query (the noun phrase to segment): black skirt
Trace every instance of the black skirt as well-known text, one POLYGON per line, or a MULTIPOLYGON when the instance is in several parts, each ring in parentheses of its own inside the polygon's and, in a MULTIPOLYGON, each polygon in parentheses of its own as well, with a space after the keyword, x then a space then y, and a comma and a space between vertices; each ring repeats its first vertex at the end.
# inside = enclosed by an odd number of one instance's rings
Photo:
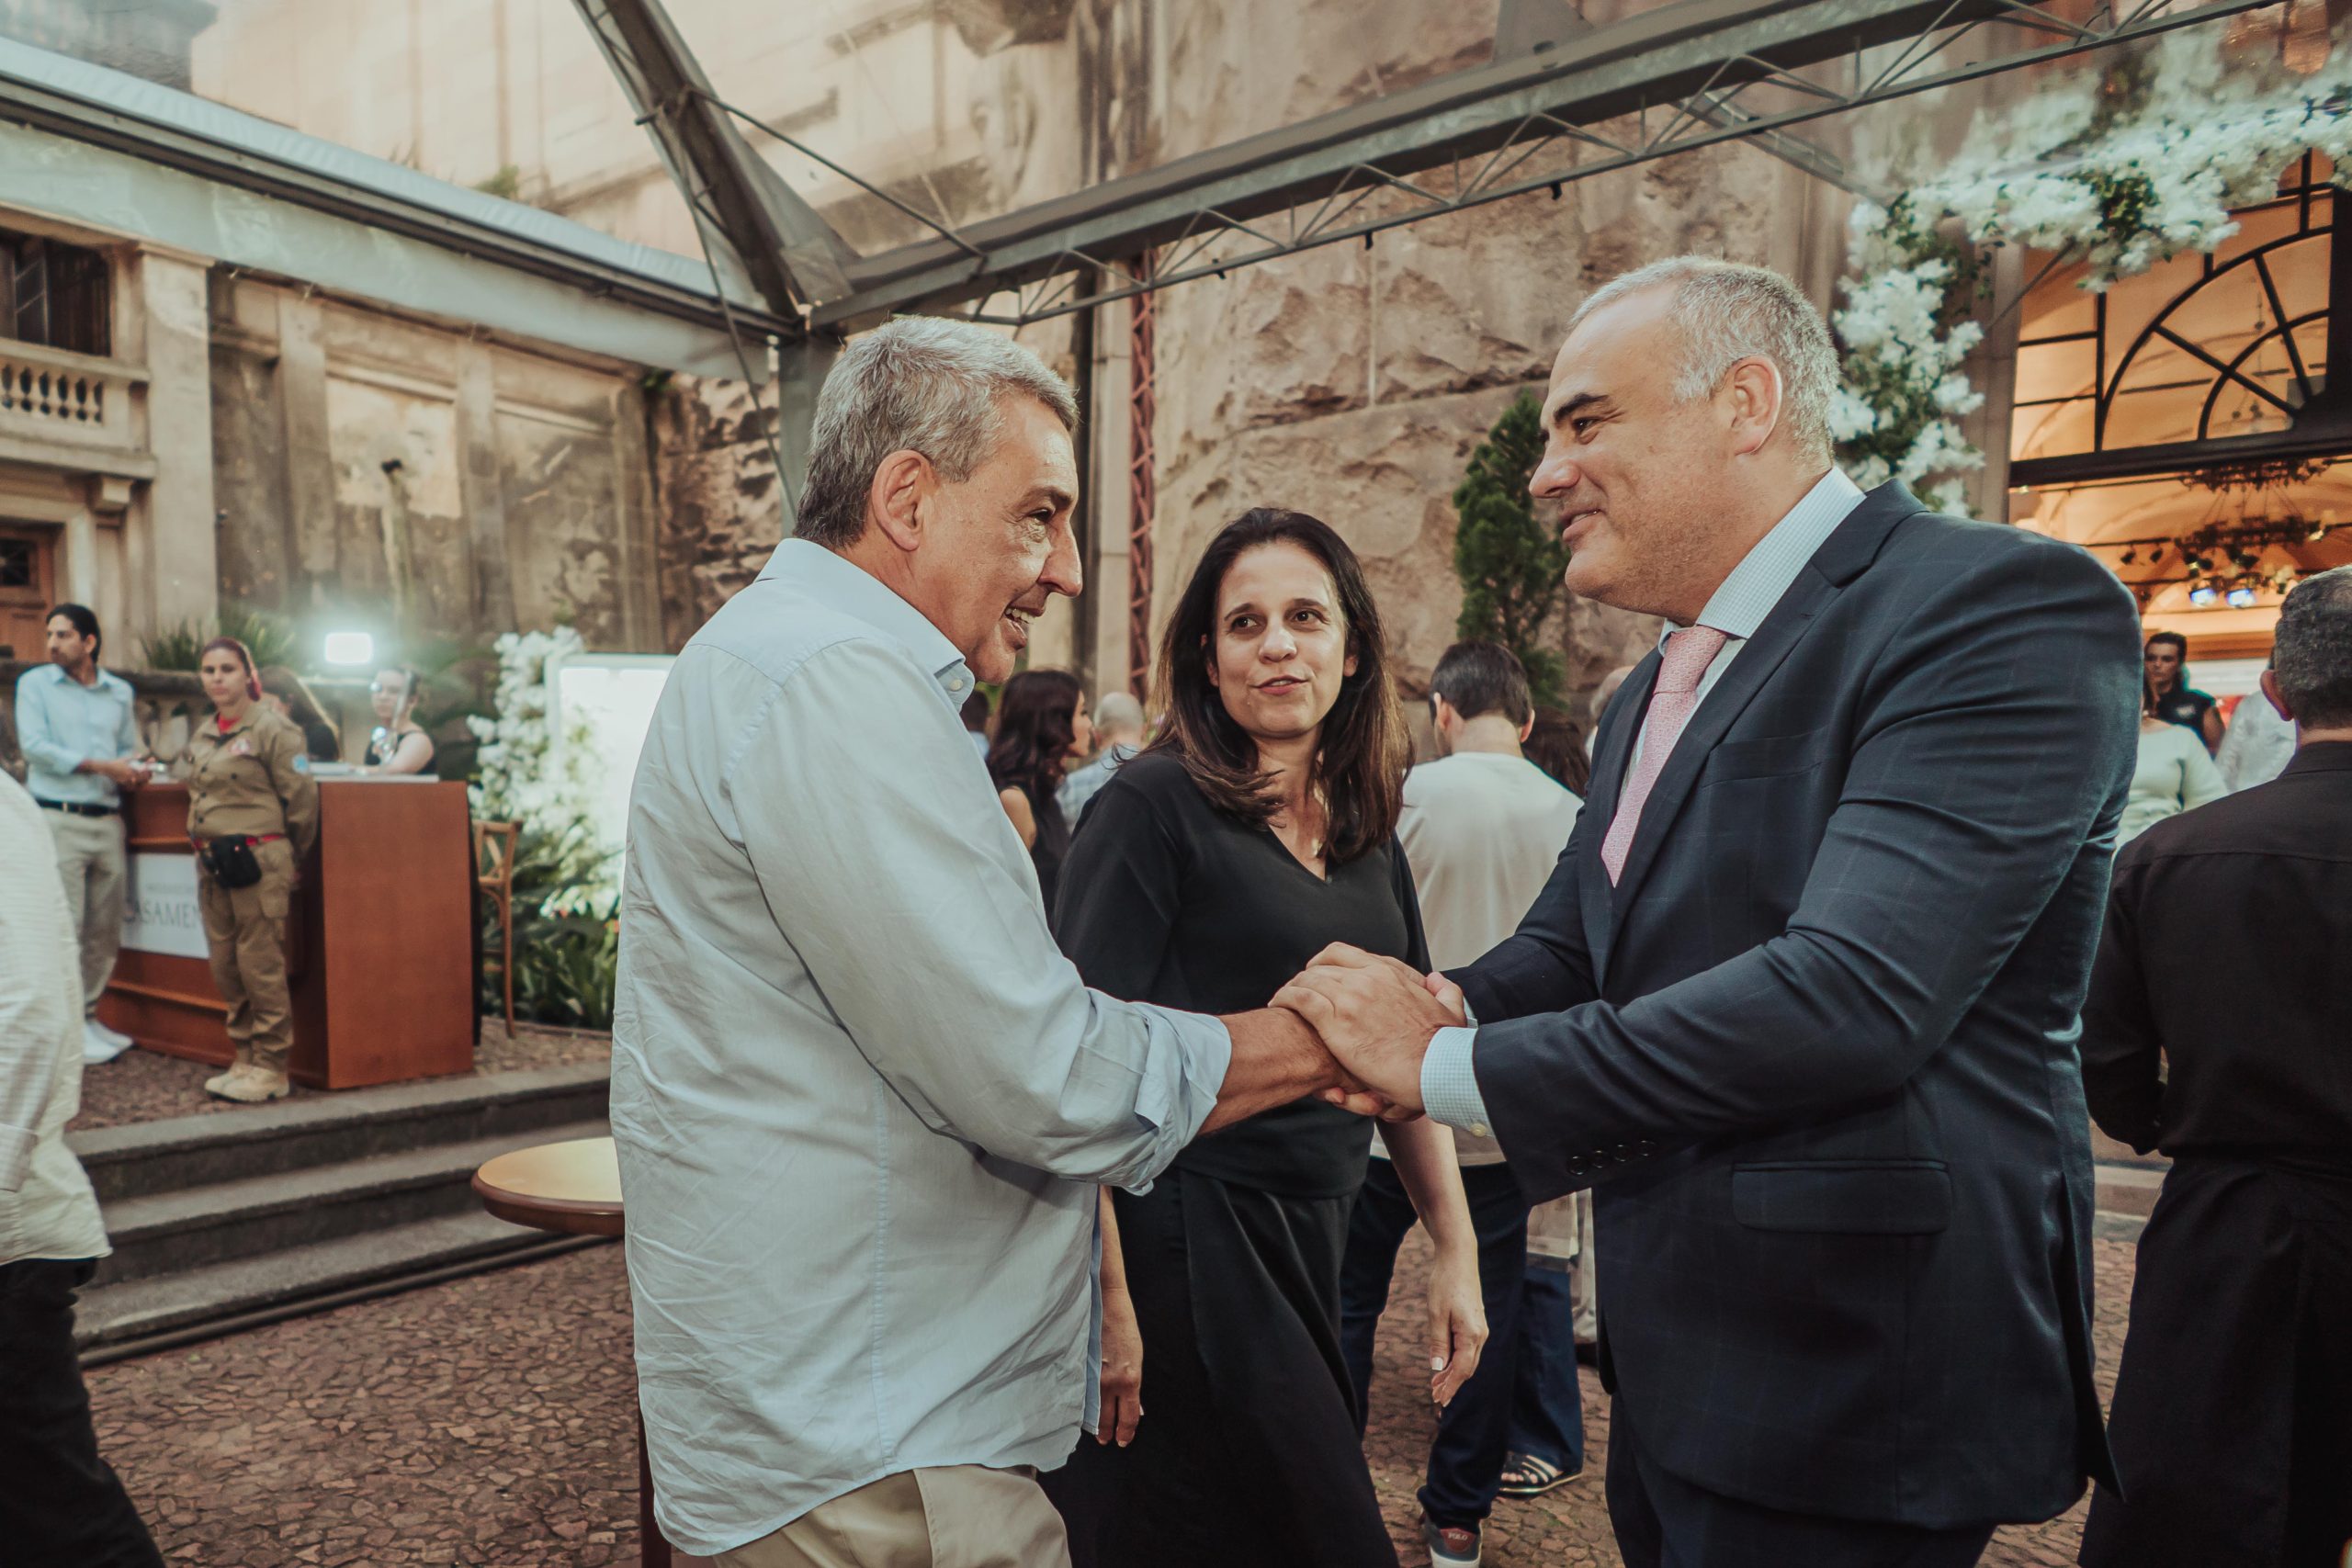
POLYGON ((1140 1427, 1125 1450, 1082 1438, 1070 1464, 1040 1478, 1069 1526, 1074 1568, 1389 1568, 1396 1562, 1365 1462, 1339 1343, 1339 1275, 1351 1197, 1296 1198, 1259 1190, 1179 1168, 1166 1172, 1148 1195, 1114 1194, 1127 1279, 1143 1341, 1140 1427))
POLYGON ((2168 1174, 2138 1248, 2136 1274, 2109 1433, 2124 1495, 2100 1486, 2087 1517, 2080 1562, 2093 1568, 2335 1568, 2352 1525, 2352 1174, 2299 1166, 2290 1161, 2181 1156, 2168 1174))

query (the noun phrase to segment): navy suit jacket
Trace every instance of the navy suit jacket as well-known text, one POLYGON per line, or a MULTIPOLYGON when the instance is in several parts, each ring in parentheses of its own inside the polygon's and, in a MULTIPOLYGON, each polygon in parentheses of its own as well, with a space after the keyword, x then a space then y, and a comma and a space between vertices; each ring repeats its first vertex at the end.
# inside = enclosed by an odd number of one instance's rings
POLYGON ((1629 678, 1600 720, 1589 803, 1551 879, 1515 935, 1456 976, 1480 1021, 1473 1066, 1493 1129, 1531 1201, 1596 1188, 1604 1378, 1655 1461, 1699 1487, 1787 1511, 1939 1527, 2053 1517, 2110 1468, 2094 1389, 2088 1332, 2093 1175, 2076 1040, 2119 818, 2136 755, 2139 626, 2132 596, 2086 553, 2027 532, 1937 515, 1894 483, 1872 491, 1830 536, 1697 708, 1653 789, 1614 889, 1600 854, 1658 667, 1655 652, 1629 678))

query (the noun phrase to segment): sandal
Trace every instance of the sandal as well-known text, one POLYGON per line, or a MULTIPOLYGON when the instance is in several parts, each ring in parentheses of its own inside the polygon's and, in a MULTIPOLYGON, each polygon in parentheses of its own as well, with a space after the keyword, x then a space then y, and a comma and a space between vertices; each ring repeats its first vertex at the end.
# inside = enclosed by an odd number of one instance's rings
POLYGON ((1534 1454, 1514 1450, 1508 1454, 1500 1477, 1499 1495, 1521 1499, 1538 1497, 1581 1475, 1581 1467, 1571 1472, 1534 1454))

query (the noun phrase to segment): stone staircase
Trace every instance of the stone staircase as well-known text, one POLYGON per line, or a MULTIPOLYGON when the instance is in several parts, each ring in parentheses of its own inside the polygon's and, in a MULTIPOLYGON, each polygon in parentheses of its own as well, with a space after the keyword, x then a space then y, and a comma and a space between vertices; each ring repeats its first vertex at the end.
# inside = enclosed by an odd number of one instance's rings
POLYGON ((120 1356, 589 1243, 515 1226, 485 1214, 469 1185, 474 1169, 494 1156, 531 1145, 605 1134, 606 1068, 599 1063, 303 1097, 263 1107, 76 1133, 68 1137, 97 1191, 113 1247, 77 1308, 77 1337, 87 1361, 120 1356))

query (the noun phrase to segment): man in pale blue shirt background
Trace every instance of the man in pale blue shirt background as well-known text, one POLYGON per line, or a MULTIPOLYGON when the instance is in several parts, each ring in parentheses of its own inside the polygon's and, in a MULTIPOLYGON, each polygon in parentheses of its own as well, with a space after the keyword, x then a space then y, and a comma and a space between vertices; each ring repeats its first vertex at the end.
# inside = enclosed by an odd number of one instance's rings
POLYGON ((1147 739, 1146 717, 1141 704, 1126 691, 1111 691, 1101 695, 1091 718, 1100 750, 1095 756, 1069 773, 1057 795, 1064 818, 1075 829, 1085 807, 1124 762, 1139 753, 1147 739))
POLYGON ((1195 1134, 1343 1082, 1336 1065, 1295 1014, 1270 1010, 1218 1020, 1114 1000, 1086 988, 1052 940, 1032 864, 956 716, 977 682, 1006 679, 1052 594, 1079 592, 1072 393, 1025 348, 971 324, 909 317, 852 344, 820 393, 797 536, 688 643, 659 702, 632 789, 615 1025, 611 1113, 627 1201, 639 1393, 661 1528, 674 1543, 734 1568, 896 1562, 904 1549, 942 1568, 1049 1568, 1068 1562, 1063 1527, 1033 1475, 1063 1463, 1097 1413, 1100 1309, 1094 1292, 1098 1183, 1143 1190, 1195 1134))
POLYGON ((141 750, 130 685, 98 666, 103 636, 96 615, 85 606, 66 603, 53 609, 45 624, 48 664, 25 671, 17 680, 15 714, 19 744, 28 764, 27 788, 45 815, 77 941, 84 1002, 84 1060, 92 1066, 111 1060, 132 1043, 129 1037, 98 1021, 95 1012, 117 961, 125 910, 127 874, 121 791, 140 787, 150 771, 134 760, 141 750))

